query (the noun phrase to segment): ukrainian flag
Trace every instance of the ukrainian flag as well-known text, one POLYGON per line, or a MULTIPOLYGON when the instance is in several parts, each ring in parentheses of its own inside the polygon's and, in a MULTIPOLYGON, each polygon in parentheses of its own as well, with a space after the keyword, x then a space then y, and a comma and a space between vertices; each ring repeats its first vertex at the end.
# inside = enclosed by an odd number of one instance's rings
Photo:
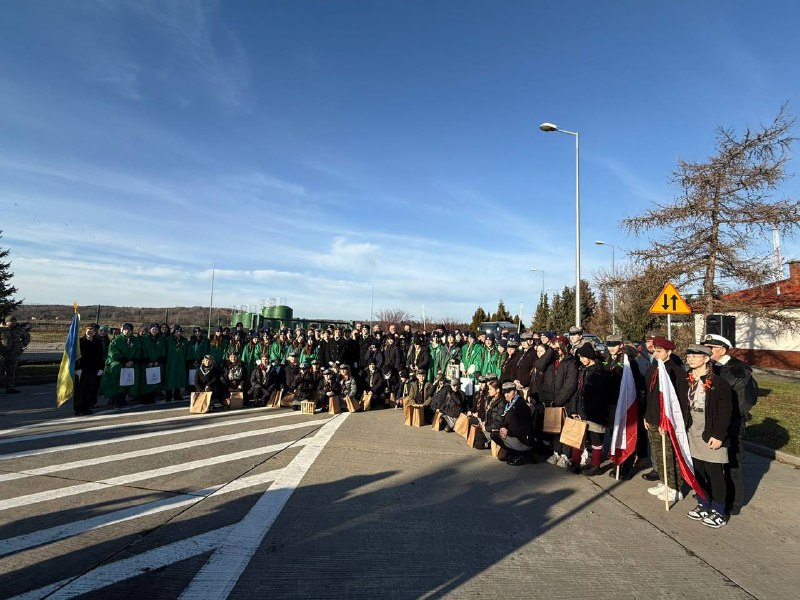
POLYGON ((73 397, 73 381, 76 362, 80 355, 79 343, 78 342, 80 335, 80 316, 75 305, 75 313, 66 339, 64 351, 59 371, 57 383, 57 406, 61 406, 65 402, 73 397))

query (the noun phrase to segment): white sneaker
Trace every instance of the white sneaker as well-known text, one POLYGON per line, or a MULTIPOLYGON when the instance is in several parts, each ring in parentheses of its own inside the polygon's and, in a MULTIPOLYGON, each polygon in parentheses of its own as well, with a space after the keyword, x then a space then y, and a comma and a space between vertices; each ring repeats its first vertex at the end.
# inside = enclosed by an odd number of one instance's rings
POLYGON ((679 501, 683 499, 683 495, 681 492, 674 489, 665 487, 657 496, 658 500, 665 501, 668 494, 668 501, 671 502, 679 501))
POLYGON ((559 459, 559 457, 558 453, 554 453, 553 455, 549 457, 546 461, 547 464, 556 465, 559 459))
POLYGON ((650 494, 656 496, 663 492, 665 485, 661 482, 659 482, 656 486, 648 488, 647 491, 650 494))
POLYGON ((589 461, 589 455, 588 450, 584 449, 581 455, 580 466, 584 466, 588 465, 589 461))
POLYGON ((560 455, 557 461, 556 466, 560 467, 565 469, 569 467, 570 463, 569 459, 564 454, 560 455))

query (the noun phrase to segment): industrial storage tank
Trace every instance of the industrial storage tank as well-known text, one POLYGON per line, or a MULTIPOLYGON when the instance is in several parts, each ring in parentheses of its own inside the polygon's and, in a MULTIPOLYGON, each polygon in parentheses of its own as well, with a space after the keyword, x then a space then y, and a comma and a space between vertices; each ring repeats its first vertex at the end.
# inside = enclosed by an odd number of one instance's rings
POLYGON ((293 320, 293 310, 291 307, 283 305, 272 307, 273 315, 271 318, 287 323, 293 320))
POLYGON ((247 327, 252 330, 260 330, 263 322, 263 318, 261 314, 257 313, 249 313, 248 317, 249 319, 249 323, 245 323, 247 327))
POLYGON ((274 319, 275 306, 265 306, 262 310, 262 314, 265 319, 270 320, 274 319))

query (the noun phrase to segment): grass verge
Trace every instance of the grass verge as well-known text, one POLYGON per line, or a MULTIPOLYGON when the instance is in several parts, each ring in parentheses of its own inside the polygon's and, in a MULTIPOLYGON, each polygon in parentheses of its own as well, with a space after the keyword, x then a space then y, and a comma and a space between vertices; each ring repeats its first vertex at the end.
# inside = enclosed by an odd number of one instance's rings
POLYGON ((16 381, 17 386, 22 385, 33 385, 55 383, 57 379, 60 363, 56 363, 26 364, 24 363, 18 367, 16 381))
POLYGON ((800 393, 800 380, 769 374, 757 374, 760 391, 759 400, 752 412, 752 418, 747 425, 746 440, 794 455, 800 455, 800 412, 798 404, 800 393))

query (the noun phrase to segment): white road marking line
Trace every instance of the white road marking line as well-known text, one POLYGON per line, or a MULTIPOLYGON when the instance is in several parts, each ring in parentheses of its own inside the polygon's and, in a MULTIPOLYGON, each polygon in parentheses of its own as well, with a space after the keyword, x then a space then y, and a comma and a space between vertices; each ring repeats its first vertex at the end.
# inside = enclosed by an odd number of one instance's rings
POLYGON ((86 448, 169 435, 175 435, 219 427, 234 426, 241 424, 300 415, 296 412, 286 412, 286 413, 262 415, 248 418, 219 421, 185 428, 161 430, 138 434, 132 434, 118 437, 58 446, 54 446, 0 455, 0 461, 26 457, 86 448))
MULTIPOLYGON (((65 524, 0 541, 0 557, 47 544, 89 531, 94 530, 173 509, 190 506, 210 497, 215 497, 271 482, 282 473, 283 469, 277 469, 265 473, 244 477, 227 484, 220 484, 192 492, 123 509, 103 515, 65 524)), ((306 440, 300 440, 298 444, 308 443, 306 440)))
MULTIPOLYGON (((119 429, 128 426, 137 426, 168 423, 193 420, 198 421, 237 414, 227 411, 223 412, 214 412, 201 415, 197 414, 186 414, 182 416, 166 418, 152 419, 92 427, 87 427, 76 429, 68 429, 38 434, 30 434, 0 438, 0 445, 24 442, 50 438, 84 434, 115 429, 119 429)), ((266 409, 252 409, 261 411, 266 409)), ((247 413, 252 412, 248 409, 247 413)))
POLYGON ((213 550, 234 525, 230 525, 206 533, 195 536, 99 567, 86 576, 73 579, 65 579, 50 585, 16 596, 11 600, 40 600, 46 597, 50 599, 68 599, 130 578, 213 550), (93 576, 90 580, 86 580, 89 575, 93 576))
MULTIPOLYGON (((107 413, 97 413, 90 417, 81 416, 67 417, 28 424, 3 430, 0 430, 0 436, 12 433, 16 433, 50 426, 69 425, 75 423, 79 423, 85 425, 89 425, 96 422, 114 418, 120 418, 134 416, 139 412, 148 409, 153 409, 154 406, 163 406, 164 404, 159 403, 155 405, 139 405, 131 406, 130 410, 107 413)), ((188 404, 186 401, 174 403, 175 408, 163 409, 157 409, 157 413, 160 414, 181 411, 185 412, 188 404)), ((53 410, 50 408, 42 410, 53 410)))
POLYGON ((331 420, 317 433, 275 480, 243 519, 233 526, 225 536, 213 554, 180 596, 180 600, 196 599, 200 600, 219 599, 226 599, 231 592, 287 501, 326 444, 346 418, 348 413, 344 413, 340 418, 331 420))
POLYGON ((16 497, 0 501, 0 511, 8 510, 37 503, 55 500, 67 497, 108 488, 112 486, 124 486, 132 483, 173 474, 252 457, 273 452, 280 452, 297 442, 293 440, 279 444, 198 460, 106 479, 95 482, 80 484, 16 497))
POLYGON ((198 447, 216 443, 238 440, 256 436, 314 426, 325 421, 306 421, 303 422, 241 432, 232 434, 156 447, 82 460, 58 464, 53 464, 43 467, 24 470, 12 473, 0 473, 0 483, 30 477, 62 472, 62 471, 109 463, 146 456, 198 447))
MULTIPOLYGON (((222 528, 148 551, 132 557, 101 566, 78 578, 66 579, 15 597, 11 600, 39 600, 45 597, 67 600, 131 578, 222 547, 229 551, 235 549, 241 539, 248 540, 248 547, 238 549, 239 559, 231 570, 223 564, 225 579, 214 586, 227 589, 226 597, 293 491, 335 431, 347 416, 345 412, 340 418, 331 420, 312 438, 302 440, 306 445, 287 467, 283 468, 273 484, 262 496, 245 518, 237 524, 222 528), (255 526, 259 531, 252 533, 246 529, 255 526), (243 539, 240 532, 243 528, 247 534, 243 539), (258 519, 269 519, 265 523, 258 519), (247 528, 242 526, 248 520, 247 528), (274 488, 276 493, 269 493, 274 488)), ((190 592, 198 579, 219 552, 218 550, 206 564, 184 593, 190 592)), ((220 569, 219 562, 213 562, 213 569, 220 569)))

